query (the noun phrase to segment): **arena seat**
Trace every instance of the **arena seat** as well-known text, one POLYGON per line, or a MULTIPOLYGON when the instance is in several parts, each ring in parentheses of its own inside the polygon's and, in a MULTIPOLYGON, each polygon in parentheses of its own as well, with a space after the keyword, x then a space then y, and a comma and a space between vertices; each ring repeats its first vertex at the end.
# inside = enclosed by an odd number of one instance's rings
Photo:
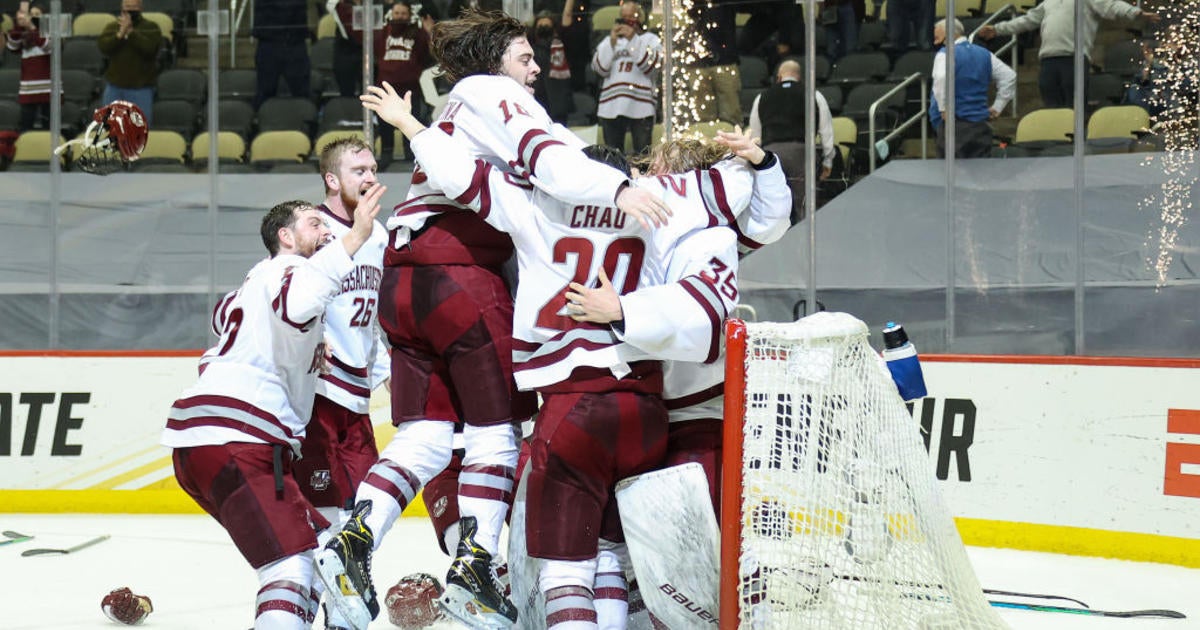
MULTIPOLYGON (((72 24, 72 34, 76 37, 98 37, 108 25, 117 22, 115 15, 109 13, 93 12, 86 12, 80 14, 73 19, 72 24)), ((97 49, 96 54, 100 54, 97 49)))
POLYGON ((261 131, 253 140, 250 147, 250 163, 304 162, 309 155, 311 148, 311 143, 307 135, 299 131, 291 130, 261 131))
MULTIPOLYGON (((217 151, 218 161, 222 163, 245 163, 246 146, 244 138, 238 134, 228 131, 219 131, 217 137, 217 151)), ((209 132, 200 132, 193 140, 191 144, 191 151, 194 165, 206 169, 209 158, 210 138, 209 132)))

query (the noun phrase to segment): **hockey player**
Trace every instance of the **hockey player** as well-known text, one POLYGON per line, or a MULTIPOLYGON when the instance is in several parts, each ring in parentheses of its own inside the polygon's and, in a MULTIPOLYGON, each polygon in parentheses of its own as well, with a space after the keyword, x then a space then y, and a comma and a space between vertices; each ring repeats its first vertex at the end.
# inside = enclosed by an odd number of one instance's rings
POLYGON ((255 628, 297 629, 310 627, 317 605, 317 594, 312 589, 312 558, 318 531, 330 525, 301 492, 291 473, 311 413, 318 374, 324 362, 324 311, 359 264, 355 257, 371 236, 384 187, 375 183, 356 206, 352 228, 330 245, 331 233, 319 211, 307 202, 293 201, 274 206, 263 219, 261 234, 270 256, 251 269, 241 288, 222 305, 223 332, 217 344, 202 356, 199 380, 173 404, 161 443, 172 448, 175 474, 180 486, 226 529, 243 556, 259 574, 255 628))
MULTIPOLYGON (((370 238, 356 257, 357 267, 352 275, 347 276, 339 293, 326 309, 325 323, 329 371, 320 373, 312 415, 302 448, 303 456, 292 470, 303 492, 330 522, 341 523, 352 507, 356 489, 378 457, 372 425, 368 415, 370 395, 375 386, 386 382, 390 373, 390 363, 385 342, 380 338, 377 325, 378 293, 387 238, 386 228, 377 221, 370 238)), ((367 190, 376 183, 377 163, 370 148, 359 138, 344 138, 328 144, 321 152, 320 165, 326 193, 325 201, 319 207, 335 239, 349 231, 355 209, 367 190)))
MULTIPOLYGON (((453 420, 463 420, 464 460, 459 490, 463 529, 442 600, 450 613, 474 625, 511 624, 517 612, 503 595, 490 565, 498 558, 500 533, 512 491, 517 444, 512 424, 534 414, 536 397, 518 392, 512 380, 512 290, 500 267, 512 256, 512 240, 471 213, 437 214, 452 201, 430 184, 426 164, 415 168, 408 201, 386 222, 393 238, 386 252, 379 319, 392 347, 392 419, 398 430, 358 491, 357 500, 370 500, 373 507, 364 531, 350 531, 348 537, 370 536, 375 547, 418 490, 451 459, 453 420)), ((661 223, 669 211, 659 198, 633 187, 626 174, 587 159, 578 149, 581 143, 567 129, 554 124, 533 97, 531 86, 539 72, 522 23, 501 14, 466 13, 461 19, 438 23, 434 35, 434 54, 453 87, 438 125, 465 140, 471 152, 567 201, 600 206, 615 206, 647 226, 661 223)), ((345 567, 364 563, 339 536, 318 555, 320 574, 327 585, 345 584, 345 567)), ((353 608, 374 600, 373 586, 367 583, 330 591, 353 608)))
MULTIPOLYGON (((647 235, 615 207, 562 203, 470 157, 460 143, 441 129, 424 130, 388 85, 362 98, 366 104, 412 139, 414 150, 435 185, 514 238, 520 272, 514 321, 514 370, 519 387, 539 391, 544 399, 531 443, 526 540, 530 555, 546 559, 538 581, 546 597, 546 627, 597 616, 592 606, 598 538, 621 539, 610 491, 617 480, 657 467, 666 446, 666 410, 662 403, 658 357, 697 361, 715 357, 725 307, 719 288, 725 279, 709 279, 697 273, 664 287, 653 299, 670 299, 674 309, 658 319, 638 317, 636 327, 579 325, 567 315, 564 293, 569 282, 607 282, 609 274, 625 294, 640 286, 661 284, 678 235, 666 227, 647 235)), ((755 176, 744 161, 648 183, 647 188, 688 208, 686 215, 677 210, 669 228, 704 227, 749 204, 755 176)), ((786 184, 777 166, 765 163, 778 181, 782 201, 786 201, 786 184)))
MULTIPOLYGON (((390 375, 390 359, 377 325, 378 293, 387 238, 386 228, 376 220, 370 239, 356 257, 356 270, 345 278, 340 291, 325 311, 327 369, 320 374, 312 414, 302 446, 302 456, 295 464, 292 472, 303 493, 326 518, 340 528, 354 506, 355 491, 379 456, 368 411, 371 392, 377 385, 385 383, 390 375)), ((377 183, 377 164, 370 147, 359 138, 346 138, 327 144, 320 154, 320 167, 326 196, 319 208, 335 239, 346 233, 352 224, 354 210, 368 189, 377 183)), ((325 606, 327 628, 345 627, 348 623, 336 606, 325 606)), ((317 591, 324 591, 318 579, 317 591)))
MULTIPOLYGON (((663 361, 665 402, 669 412, 668 444, 663 469, 693 462, 702 466, 714 517, 719 512, 723 403, 724 363, 722 355, 713 361, 663 361)), ((736 306, 739 294, 736 279, 739 247, 747 252, 779 239, 789 226, 787 194, 772 200, 762 199, 750 205, 749 210, 737 218, 738 244, 731 242, 725 250, 715 249, 709 262, 712 271, 701 272, 705 277, 724 278, 720 286, 729 310, 736 306)), ((622 303, 632 296, 621 297, 609 284, 593 287, 573 283, 567 296, 572 317, 577 321, 603 324, 627 319, 622 303)), ((687 140, 664 143, 655 147, 649 159, 651 177, 667 177, 703 159, 704 147, 687 140)), ((669 625, 689 622, 694 620, 695 610, 680 610, 673 601, 653 591, 645 594, 647 606, 669 625)), ((655 540, 669 540, 679 533, 674 527, 681 520, 661 511, 639 529, 655 532, 655 540)), ((736 155, 755 163, 762 149, 751 142, 731 145, 736 155)), ((668 272, 668 280, 687 272, 686 261, 676 258, 668 272)), ((646 304, 670 310, 674 305, 660 300, 646 300, 646 304)), ((633 549, 635 563, 652 570, 659 566, 653 563, 640 563, 636 553, 646 549, 633 549)), ((658 579, 671 576, 643 575, 644 583, 659 584, 658 579)), ((698 567, 710 560, 715 570, 715 559, 692 556, 698 567)), ((647 310, 636 316, 656 318, 663 315, 647 310)), ((695 537, 701 528, 692 524, 687 533, 695 537)), ((696 539, 697 548, 715 548, 715 544, 707 545, 696 539)), ((657 289, 651 288, 638 291, 648 297, 657 289)), ((716 613, 715 600, 706 607, 710 613, 716 613)), ((631 514, 626 518, 646 520, 642 514, 631 514)), ((716 595, 715 582, 707 593, 716 595)), ((691 606, 704 606, 698 601, 692 601, 691 606)), ((668 481, 682 485, 683 479, 668 481)), ((756 194, 767 191, 756 187, 756 194)))

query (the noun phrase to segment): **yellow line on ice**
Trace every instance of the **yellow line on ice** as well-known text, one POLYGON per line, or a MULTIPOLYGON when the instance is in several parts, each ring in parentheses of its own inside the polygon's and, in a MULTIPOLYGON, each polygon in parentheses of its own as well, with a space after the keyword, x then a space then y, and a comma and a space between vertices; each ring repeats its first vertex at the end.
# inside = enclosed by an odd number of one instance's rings
POLYGON ((141 450, 122 458, 117 459, 97 468, 79 474, 51 487, 54 489, 63 489, 81 480, 95 475, 104 471, 112 469, 125 463, 143 456, 149 453, 162 451, 164 447, 156 445, 141 450))

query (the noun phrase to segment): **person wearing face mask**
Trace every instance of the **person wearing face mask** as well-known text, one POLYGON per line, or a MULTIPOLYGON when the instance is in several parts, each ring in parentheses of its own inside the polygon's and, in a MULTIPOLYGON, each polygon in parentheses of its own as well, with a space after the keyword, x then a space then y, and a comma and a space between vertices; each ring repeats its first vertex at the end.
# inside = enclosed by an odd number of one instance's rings
POLYGON ((117 21, 106 26, 97 40, 98 49, 108 60, 102 104, 108 104, 120 99, 135 103, 142 111, 148 124, 152 122, 152 108, 154 97, 154 87, 158 72, 157 58, 163 35, 158 25, 142 16, 142 0, 123 0, 121 13, 117 21))
MULTIPOLYGON (((393 4, 388 14, 388 20, 381 31, 374 38, 375 51, 377 62, 377 85, 385 81, 394 86, 399 90, 420 93, 419 79, 424 69, 433 64, 428 31, 421 24, 413 22, 413 9, 407 0, 402 0, 393 4)), ((380 170, 385 169, 392 160, 395 140, 394 128, 382 119, 378 125, 381 143, 380 170)), ((423 121, 428 120, 423 101, 417 98, 413 114, 423 121)), ((405 154, 411 156, 408 140, 404 139, 405 154)))
POLYGON ((534 83, 534 95, 536 100, 543 105, 552 120, 564 125, 572 107, 571 84, 571 73, 563 40, 559 36, 555 26, 555 15, 547 10, 537 13, 533 30, 528 39, 534 51, 534 61, 547 72, 534 83))

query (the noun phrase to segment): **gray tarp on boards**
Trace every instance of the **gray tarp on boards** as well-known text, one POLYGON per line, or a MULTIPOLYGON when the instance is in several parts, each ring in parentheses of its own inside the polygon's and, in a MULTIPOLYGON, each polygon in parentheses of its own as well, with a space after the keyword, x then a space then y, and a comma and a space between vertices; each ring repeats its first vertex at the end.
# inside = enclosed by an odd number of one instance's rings
MULTIPOLYGON (((102 177, 80 173, 64 173, 59 233, 60 345, 64 348, 82 349, 203 348, 211 344, 207 324, 212 305, 209 290, 210 231, 208 210, 209 182, 207 175, 119 174, 102 177)), ((0 181, 0 311, 0 348, 46 348, 48 343, 49 291, 52 238, 49 209, 49 175, 3 172, 0 181)), ((264 210, 282 201, 299 198, 317 202, 325 198, 320 177, 315 172, 311 175, 222 175, 219 180, 216 262, 216 287, 222 293, 237 287, 248 269, 266 254, 258 232, 264 210)), ((389 188, 385 202, 399 202, 407 192, 409 174, 381 174, 381 179, 389 188)))
MULTIPOLYGON (((947 224, 944 163, 940 161, 894 161, 858 183, 816 213, 817 300, 827 309, 852 312, 876 330, 888 319, 902 321, 922 351, 997 353, 1070 354, 1074 348, 1075 225, 1074 164, 1072 158, 1023 158, 1014 160, 958 160, 955 196, 955 343, 945 347, 947 224)), ((1197 166, 1189 160, 1179 173, 1164 173, 1165 154, 1123 154, 1086 157, 1083 230, 1086 353, 1103 355, 1196 356, 1200 351, 1197 325, 1200 225, 1191 220, 1179 229, 1165 286, 1156 289, 1157 275, 1147 261, 1157 258, 1164 188, 1177 191, 1190 208, 1200 208, 1200 194, 1196 191, 1197 166)), ((759 320, 790 320, 808 284, 808 223, 797 224, 781 241, 743 259, 740 276, 742 302, 755 306, 759 320)))
MULTIPOLYGON (((1059 354, 1072 352, 1074 335, 1074 249, 1073 162, 1068 158, 959 161, 956 206, 956 342, 944 348, 946 248, 945 176, 942 162, 896 161, 861 181, 818 213, 818 298, 827 308, 852 312, 877 330, 887 318, 902 321, 922 351, 1059 354)), ((106 177, 65 173, 59 235, 60 337, 63 348, 203 348, 210 344, 208 177, 203 175, 118 174, 106 177)), ((1156 255, 1159 197, 1165 181, 1160 155, 1088 156, 1085 231, 1087 353, 1193 357, 1200 353, 1200 337, 1195 330, 1198 225, 1186 224, 1180 231, 1168 284, 1158 291, 1145 259, 1156 255), (1150 212, 1137 209, 1142 199, 1151 199, 1150 212)), ((48 342, 50 238, 48 174, 2 173, 0 185, 0 348, 45 348, 48 342)), ((222 175, 220 179, 216 285, 221 292, 237 287, 244 273, 265 254, 257 230, 264 209, 285 199, 322 199, 321 179, 315 175, 222 175)), ((759 319, 790 320, 807 278, 807 224, 801 223, 779 241, 742 261, 743 301, 758 308, 759 319)), ((408 174, 385 174, 388 204, 401 199, 407 190, 408 174)), ((1178 180, 1197 207, 1194 164, 1178 180)))

